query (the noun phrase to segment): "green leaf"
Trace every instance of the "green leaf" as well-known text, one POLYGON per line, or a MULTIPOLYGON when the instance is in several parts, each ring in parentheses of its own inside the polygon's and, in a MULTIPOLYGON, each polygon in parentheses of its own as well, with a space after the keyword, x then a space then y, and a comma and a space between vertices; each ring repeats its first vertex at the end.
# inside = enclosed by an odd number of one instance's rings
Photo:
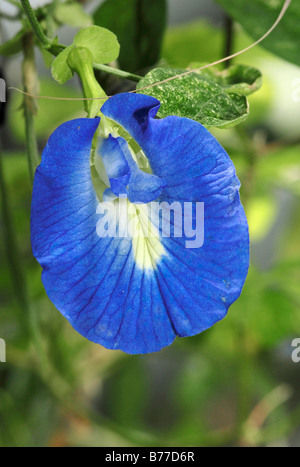
POLYGON ((78 47, 86 47, 92 52, 94 63, 105 64, 113 61, 117 59, 119 54, 120 48, 116 35, 107 29, 94 25, 87 28, 81 30, 75 35, 74 40, 74 44, 78 47))
MULTIPOLYGON (((208 127, 228 128, 242 122, 248 115, 248 103, 245 96, 259 88, 261 81, 261 75, 259 71, 247 66, 236 65, 223 72, 207 70, 191 73, 168 82, 148 89, 141 90, 142 93, 150 95, 160 100, 161 106, 158 116, 163 117, 170 115, 175 115, 194 119, 208 127)), ((157 68, 148 73, 138 84, 138 90, 181 73, 187 70, 164 68, 157 68)))
POLYGON ((52 64, 51 71, 53 77, 58 83, 63 84, 73 77, 73 73, 67 62, 68 57, 69 53, 74 47, 74 45, 70 45, 72 46, 69 46, 65 49, 57 56, 52 64))
POLYGON ((94 12, 94 23, 112 30, 117 36, 121 45, 121 50, 119 58, 120 67, 125 70, 134 72, 144 68, 152 66, 157 62, 160 57, 162 39, 166 24, 166 0, 107 0, 94 12))
POLYGON ((92 24, 92 19, 90 15, 86 13, 81 5, 77 3, 70 4, 59 4, 55 10, 55 17, 58 22, 69 25, 73 27, 77 27, 79 28, 86 27, 92 24))
MULTIPOLYGON (((276 20, 283 5, 284 0, 253 0, 246 2, 243 0, 216 0, 226 11, 231 16, 242 25, 246 32, 256 40, 263 36, 276 20)), ((280 23, 268 38, 260 44, 264 47, 284 59, 300 66, 300 30, 299 26, 300 22, 300 1, 292 1, 288 9, 280 23)))
POLYGON ((21 51, 22 49, 22 38, 26 33, 27 32, 22 29, 12 38, 4 43, 0 45, 0 54, 4 56, 9 56, 17 53, 21 51))
POLYGON ((99 64, 108 63, 114 60, 118 57, 120 47, 116 37, 113 33, 106 29, 96 26, 92 26, 81 30, 75 35, 73 44, 64 49, 56 58, 53 62, 51 70, 53 78, 59 83, 63 84, 73 77, 73 71, 69 66, 67 61, 70 52, 75 46, 88 48, 91 52, 93 56, 93 62, 99 64))

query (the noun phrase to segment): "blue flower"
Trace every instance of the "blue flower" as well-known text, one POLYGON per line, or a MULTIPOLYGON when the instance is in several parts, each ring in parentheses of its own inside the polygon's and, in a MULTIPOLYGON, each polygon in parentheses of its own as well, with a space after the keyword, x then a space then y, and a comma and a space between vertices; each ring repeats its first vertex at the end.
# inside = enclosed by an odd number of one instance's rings
POLYGON ((78 332, 90 340, 111 349, 120 349, 131 354, 154 352, 172 343, 176 336, 190 336, 202 332, 224 317, 230 305, 239 297, 248 271, 249 253, 248 225, 239 196, 239 184, 233 164, 225 151, 210 133, 201 125, 193 120, 172 116, 162 119, 155 119, 160 103, 150 96, 124 93, 115 96, 106 101, 101 110, 104 114, 126 138, 112 134, 100 141, 95 159, 102 178, 103 201, 91 173, 91 151, 93 139, 100 119, 81 118, 64 123, 52 134, 43 153, 42 161, 35 174, 32 203, 31 229, 33 253, 43 268, 42 278, 48 297, 78 332), (191 240, 190 231, 195 232, 197 220, 196 204, 200 208, 204 205, 204 241, 191 240), (126 213, 138 232, 121 236, 120 231, 121 217, 126 213), (161 209, 160 219, 156 221, 149 217, 148 207, 153 204, 161 209), (118 207, 116 218, 103 209, 108 202, 118 207), (191 225, 178 236, 175 230, 185 222, 191 225), (165 235, 163 221, 170 217, 170 233, 165 235), (150 226, 155 236, 145 236, 141 233, 150 226), (107 230, 105 235, 99 235, 99 226, 107 230), (106 234, 111 227, 115 235, 106 234))

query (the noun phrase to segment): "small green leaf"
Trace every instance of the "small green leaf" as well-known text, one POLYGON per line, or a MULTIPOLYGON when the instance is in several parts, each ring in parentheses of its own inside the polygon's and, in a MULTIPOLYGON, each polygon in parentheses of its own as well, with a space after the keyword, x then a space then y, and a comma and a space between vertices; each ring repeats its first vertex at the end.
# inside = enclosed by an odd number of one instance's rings
POLYGON ((120 46, 118 42, 117 38, 114 33, 113 33, 107 29, 95 25, 81 30, 75 35, 74 40, 74 44, 79 47, 86 47, 92 52, 94 63, 103 64, 111 62, 117 59, 119 54, 120 46))
POLYGON ((121 47, 119 62, 121 68, 128 71, 134 72, 141 69, 152 66, 159 60, 160 56, 162 40, 166 24, 167 12, 166 0, 105 0, 94 13, 94 23, 107 28, 115 33, 120 41, 121 47))
POLYGON ((158 116, 163 117, 170 115, 175 115, 194 119, 208 127, 228 128, 242 122, 248 115, 248 103, 245 96, 259 88, 261 81, 261 75, 259 71, 249 67, 239 65, 222 72, 207 69, 199 72, 194 72, 148 89, 142 88, 182 73, 187 70, 164 68, 158 68, 151 71, 139 82, 138 87, 142 93, 155 97, 162 103, 158 116))
POLYGON ((66 24, 70 26, 79 28, 86 27, 92 24, 92 19, 90 15, 86 13, 81 5, 77 3, 70 4, 59 4, 55 10, 55 17, 57 21, 63 24, 66 24))
POLYGON ((4 43, 0 45, 0 54, 4 56, 9 56, 19 52, 22 50, 22 38, 26 33, 27 32, 22 29, 12 38, 4 43))
POLYGON ((73 73, 67 62, 70 51, 75 47, 83 47, 89 49, 93 57, 93 63, 101 64, 110 62, 114 60, 118 57, 120 47, 116 37, 113 33, 106 29, 96 26, 92 26, 81 30, 75 35, 73 44, 64 49, 56 58, 53 62, 51 70, 53 78, 59 83, 63 84, 73 77, 73 73))
POLYGON ((69 53, 74 47, 74 45, 71 45, 66 48, 57 56, 52 64, 51 71, 53 77, 59 84, 63 84, 73 77, 73 73, 67 62, 68 57, 69 53))
MULTIPOLYGON (((284 2, 283 0, 252 0, 247 2, 236 0, 216 0, 226 11, 231 16, 240 23, 248 34, 256 40, 263 36, 274 23, 278 16, 284 2)), ((300 2, 296 0, 292 1, 283 18, 272 34, 260 44, 266 49, 295 64, 300 66, 300 30, 299 26, 300 22, 300 2)))

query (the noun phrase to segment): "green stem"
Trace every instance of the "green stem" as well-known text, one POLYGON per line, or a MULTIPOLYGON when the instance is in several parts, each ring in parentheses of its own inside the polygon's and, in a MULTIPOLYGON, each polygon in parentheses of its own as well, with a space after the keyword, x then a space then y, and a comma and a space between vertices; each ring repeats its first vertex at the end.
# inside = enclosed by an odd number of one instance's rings
POLYGON ((45 48, 47 49, 51 48, 52 43, 44 33, 31 6, 29 0, 20 0, 23 7, 25 13, 31 25, 33 30, 40 41, 45 48))
MULTIPOLYGON (((35 136, 34 119, 34 115, 37 111, 35 99, 25 95, 24 100, 25 132, 26 136, 26 145, 29 169, 30 176, 32 181, 34 176, 35 170, 39 163, 39 157, 36 138, 35 136)), ((37 86, 37 79, 34 56, 33 36, 31 32, 24 36, 23 41, 23 48, 24 58, 22 67, 24 91, 30 94, 36 94, 35 90, 37 86)))
POLYGON ((142 76, 141 76, 131 73, 106 65, 93 63, 93 67, 94 69, 106 72, 120 77, 136 81, 142 80, 142 76))
POLYGON ((24 108, 25 124, 26 141, 27 151, 27 155, 31 182, 33 182, 34 175, 36 168, 39 164, 37 150, 37 145, 35 137, 34 117, 27 105, 25 104, 24 108))

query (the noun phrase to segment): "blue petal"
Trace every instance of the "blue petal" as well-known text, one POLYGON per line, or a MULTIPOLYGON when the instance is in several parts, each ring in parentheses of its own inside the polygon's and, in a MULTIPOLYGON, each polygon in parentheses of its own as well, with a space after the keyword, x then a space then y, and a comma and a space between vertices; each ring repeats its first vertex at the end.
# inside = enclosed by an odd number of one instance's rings
POLYGON ((129 201, 133 203, 148 203, 157 199, 160 195, 163 189, 166 185, 162 178, 156 176, 156 175, 145 173, 141 171, 136 172, 138 173, 133 173, 129 184, 127 192, 129 201))
POLYGON ((129 182, 130 177, 131 173, 128 163, 122 151, 116 138, 113 138, 110 134, 108 138, 102 138, 98 150, 98 152, 102 157, 105 169, 111 185, 111 189, 114 194, 118 196, 123 193, 126 193, 126 188, 129 182))
POLYGON ((98 151, 102 157, 104 164, 111 186, 111 191, 118 196, 126 193, 130 202, 135 203, 148 203, 158 198, 166 184, 164 180, 154 175, 141 171, 131 154, 126 141, 122 137, 114 138, 111 134, 107 139, 102 139, 98 151))
MULTIPOLYGON (((98 124, 97 119, 78 119, 61 125, 52 135, 43 153, 42 162, 37 170, 34 183, 31 226, 33 252, 43 267, 43 282, 50 299, 82 335, 109 348, 117 348, 129 353, 144 353, 156 351, 171 343, 177 335, 184 336, 197 334, 224 317, 230 304, 240 295, 248 271, 249 245, 247 222, 238 194, 239 183, 233 165, 225 151, 205 128, 192 120, 174 117, 158 120, 154 118, 159 105, 158 101, 148 96, 129 94, 121 94, 110 99, 101 107, 104 114, 121 124, 136 140, 150 161, 153 175, 164 181, 158 201, 177 202, 184 208, 184 201, 205 202, 205 228, 204 243, 201 248, 186 248, 186 241, 191 240, 189 236, 162 238, 144 243, 140 238, 99 238, 96 229, 99 218, 99 206, 90 175, 90 152, 93 136, 98 124)), ((192 220, 196 221, 195 213, 191 213, 192 220)), ((155 227, 161 232, 160 224, 155 227)))

